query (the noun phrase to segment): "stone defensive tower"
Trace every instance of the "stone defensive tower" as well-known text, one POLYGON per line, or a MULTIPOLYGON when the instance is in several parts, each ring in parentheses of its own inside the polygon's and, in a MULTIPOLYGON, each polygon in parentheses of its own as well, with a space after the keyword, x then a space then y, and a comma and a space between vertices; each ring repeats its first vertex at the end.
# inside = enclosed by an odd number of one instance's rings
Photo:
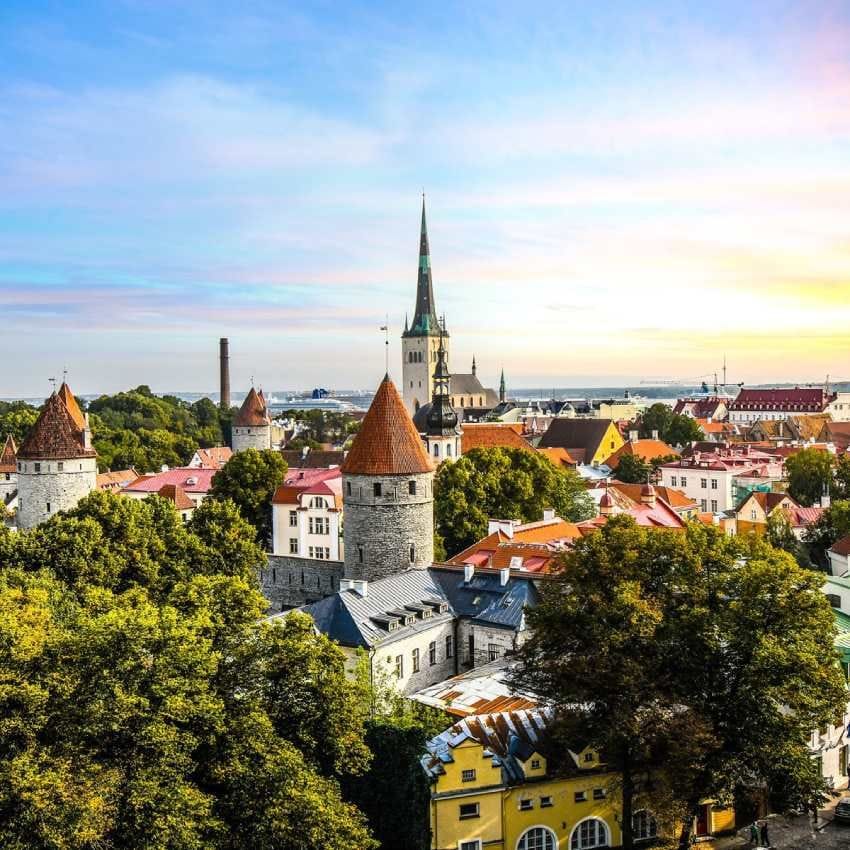
POLYGON ((252 386, 233 422, 232 431, 232 448, 235 453, 250 448, 262 450, 271 448, 271 425, 266 402, 262 390, 257 392, 252 386))
POLYGON ((389 377, 385 375, 342 468, 344 516, 344 577, 371 581, 414 568, 427 568, 433 564, 433 467, 401 398, 389 377))
POLYGON ((420 406, 430 401, 433 393, 433 372, 436 365, 441 333, 444 337, 445 357, 448 364, 448 335, 439 323, 435 308, 430 261, 430 253, 425 211, 425 201, 423 195, 416 304, 413 321, 409 328, 406 319, 402 340, 402 392, 405 404, 410 415, 414 414, 420 406))
POLYGON ((83 498, 97 487, 97 472, 96 453, 92 445, 87 415, 83 414, 67 384, 63 383, 58 393, 53 393, 47 401, 36 422, 17 452, 18 497, 17 526, 22 529, 29 529, 48 519, 55 513, 73 508, 83 498))

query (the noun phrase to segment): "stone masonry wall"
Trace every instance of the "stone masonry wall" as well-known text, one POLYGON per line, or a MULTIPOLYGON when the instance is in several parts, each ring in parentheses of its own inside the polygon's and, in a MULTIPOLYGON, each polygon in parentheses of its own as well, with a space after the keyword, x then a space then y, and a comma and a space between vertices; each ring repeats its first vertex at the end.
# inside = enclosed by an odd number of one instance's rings
POLYGON ((345 576, 372 581, 401 572, 412 567, 422 569, 429 567, 433 562, 433 473, 423 473, 415 475, 386 476, 343 475, 345 576), (376 483, 381 484, 381 495, 375 495, 374 487, 376 483), (416 492, 411 494, 409 488, 411 482, 415 482, 416 492), (410 556, 411 544, 414 556, 412 562, 410 556))
POLYGON ((3 504, 7 500, 9 496, 17 490, 17 474, 13 472, 11 473, 0 473, 0 504, 3 504))
POLYGON ((39 461, 40 471, 35 472, 36 462, 31 460, 19 461, 17 526, 22 529, 29 529, 44 521, 57 512, 70 509, 97 487, 97 470, 95 458, 81 458, 62 461, 63 471, 59 471, 57 460, 39 461))
POLYGON ((233 427, 232 432, 232 451, 237 452, 251 448, 259 450, 269 449, 271 446, 271 430, 270 426, 259 426, 257 427, 233 427))
POLYGON ((274 612, 301 606, 321 599, 336 592, 343 574, 343 565, 341 561, 320 560, 291 556, 273 555, 269 553, 266 567, 260 570, 261 589, 274 612))

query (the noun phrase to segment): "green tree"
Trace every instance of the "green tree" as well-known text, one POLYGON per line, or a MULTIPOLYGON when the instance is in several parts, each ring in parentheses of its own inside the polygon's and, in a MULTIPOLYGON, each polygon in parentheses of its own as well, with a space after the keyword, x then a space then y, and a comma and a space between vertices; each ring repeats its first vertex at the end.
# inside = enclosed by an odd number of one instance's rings
POLYGON ((248 449, 233 455, 212 480, 209 497, 217 501, 230 500, 236 505, 244 518, 256 529, 256 542, 270 547, 272 528, 272 498, 277 488, 282 484, 288 467, 279 451, 248 449))
POLYGON ((835 461, 833 471, 832 482, 830 486, 830 495, 836 499, 850 499, 850 455, 843 453, 838 455, 835 461))
POLYGON ((544 508, 553 508, 563 519, 577 521, 594 516, 593 505, 579 477, 571 471, 557 469, 547 458, 536 452, 512 448, 474 449, 454 462, 440 465, 435 477, 435 510, 436 530, 442 539, 446 552, 454 554, 486 535, 489 518, 514 519, 525 521, 540 520, 544 508))
POLYGON ((261 553, 246 522, 227 504, 200 508, 198 523, 183 525, 171 504, 155 496, 142 502, 95 492, 73 511, 55 517, 35 531, 13 535, 0 530, 0 807, 0 846, 84 850, 102 846, 230 850, 375 847, 362 814, 340 796, 339 779, 367 764, 360 690, 346 678, 344 654, 296 617, 290 622, 260 621, 265 605, 251 570, 261 553), (234 561, 210 559, 211 548, 228 536, 234 561), (310 695, 321 702, 322 717, 303 715, 310 695))
POLYGON ((22 401, 8 402, 0 401, 0 445, 4 444, 7 436, 11 433, 17 444, 21 443, 35 422, 38 416, 38 409, 22 401))
POLYGON ((556 702, 558 719, 554 734, 568 740, 580 730, 622 775, 624 847, 632 847, 631 816, 636 801, 685 824, 679 846, 688 847, 690 824, 703 799, 731 800, 736 790, 763 780, 769 783, 780 811, 817 794, 823 784, 806 766, 810 733, 840 713, 847 694, 833 647, 834 629, 831 610, 821 590, 821 578, 762 541, 725 538, 720 532, 693 524, 685 534, 641 529, 628 517, 615 517, 598 533, 577 542, 557 579, 543 586, 541 604, 527 613, 532 636, 520 650, 516 683, 556 702))
POLYGON ((788 494, 802 505, 809 506, 817 504, 832 478, 832 457, 828 452, 815 448, 804 448, 788 457, 785 462, 785 470, 788 480, 788 494))
POLYGON ((650 465, 637 455, 623 454, 620 459, 615 472, 616 479, 624 483, 643 483, 648 480, 652 470, 650 465))
POLYGON ((826 566, 826 551, 838 540, 850 533, 850 500, 836 500, 828 509, 824 510, 819 518, 806 529, 803 536, 803 541, 809 546, 813 556, 822 566, 826 566))
POLYGON ((650 406, 640 417, 639 428, 641 438, 650 438, 654 431, 658 433, 658 438, 672 446, 682 446, 697 440, 701 440, 704 436, 702 430, 694 419, 682 414, 675 414, 669 406, 659 402, 650 406))

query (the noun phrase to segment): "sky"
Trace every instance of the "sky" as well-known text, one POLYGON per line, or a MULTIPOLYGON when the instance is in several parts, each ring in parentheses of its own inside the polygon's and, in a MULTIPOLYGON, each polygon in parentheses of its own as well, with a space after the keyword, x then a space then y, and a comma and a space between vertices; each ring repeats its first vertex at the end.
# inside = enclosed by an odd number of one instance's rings
POLYGON ((112 392, 146 382, 156 391, 216 390, 218 337, 230 337, 233 392, 255 382, 272 388, 373 388, 384 374, 384 322, 390 319, 390 374, 400 378, 400 331, 414 305, 421 192, 425 190, 437 310, 447 316, 454 371, 467 371, 474 353, 484 382, 495 387, 503 367, 510 387, 596 385, 654 379, 696 380, 719 369, 726 354, 730 382, 815 381, 850 378, 850 5, 845 2, 534 2, 394 3, 167 0, 4 0, 0 5, 0 396, 42 396, 64 368, 77 393, 112 392))

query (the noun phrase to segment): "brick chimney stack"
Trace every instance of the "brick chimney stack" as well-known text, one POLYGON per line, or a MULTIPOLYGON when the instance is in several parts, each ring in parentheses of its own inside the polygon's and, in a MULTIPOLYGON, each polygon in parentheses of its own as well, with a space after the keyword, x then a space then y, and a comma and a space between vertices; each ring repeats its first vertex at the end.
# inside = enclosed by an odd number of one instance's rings
POLYGON ((220 338, 220 406, 222 410, 229 410, 231 406, 230 385, 229 360, 229 342, 227 338, 220 338))

